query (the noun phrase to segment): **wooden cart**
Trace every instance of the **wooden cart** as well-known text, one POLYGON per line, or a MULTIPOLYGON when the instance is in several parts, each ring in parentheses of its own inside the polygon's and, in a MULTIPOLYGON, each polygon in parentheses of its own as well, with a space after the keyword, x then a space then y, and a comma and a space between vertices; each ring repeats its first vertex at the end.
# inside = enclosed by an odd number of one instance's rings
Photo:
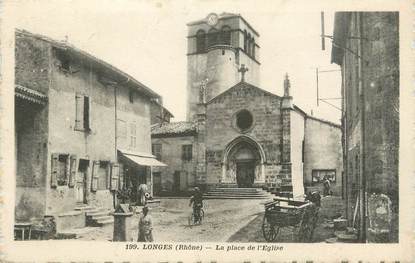
POLYGON ((318 208, 314 203, 307 201, 300 201, 281 197, 277 197, 271 202, 265 203, 265 212, 262 225, 262 230, 264 238, 269 242, 272 242, 276 240, 281 228, 289 227, 293 229, 293 242, 310 242, 315 228, 318 216, 318 208), (294 237, 296 233, 298 237, 294 237))

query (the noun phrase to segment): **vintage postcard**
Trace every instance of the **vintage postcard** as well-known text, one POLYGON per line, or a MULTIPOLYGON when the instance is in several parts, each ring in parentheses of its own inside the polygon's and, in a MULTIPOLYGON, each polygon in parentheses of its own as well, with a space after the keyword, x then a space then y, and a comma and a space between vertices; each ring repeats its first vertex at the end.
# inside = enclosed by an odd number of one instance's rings
POLYGON ((413 216, 414 104, 413 8, 410 1, 133 1, 45 1, 6 1, 1 2, 1 88, 0 92, 1 126, 1 258, 8 262, 78 261, 235 262, 413 262, 414 223, 413 216))

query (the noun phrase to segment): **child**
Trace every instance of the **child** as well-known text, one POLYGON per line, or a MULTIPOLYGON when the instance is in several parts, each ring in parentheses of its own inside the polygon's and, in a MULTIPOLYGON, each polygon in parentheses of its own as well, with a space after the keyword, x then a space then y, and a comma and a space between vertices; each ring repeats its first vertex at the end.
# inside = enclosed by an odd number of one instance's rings
POLYGON ((203 206, 203 195, 198 187, 195 187, 194 191, 194 195, 190 198, 190 202, 189 205, 190 207, 193 203, 193 212, 196 224, 198 222, 200 222, 200 211, 203 206))
POLYGON ((139 231, 138 236, 138 242, 153 242, 153 238, 152 231, 153 230, 152 223, 152 217, 148 214, 149 210, 148 206, 144 206, 142 210, 143 213, 140 218, 138 227, 139 231))

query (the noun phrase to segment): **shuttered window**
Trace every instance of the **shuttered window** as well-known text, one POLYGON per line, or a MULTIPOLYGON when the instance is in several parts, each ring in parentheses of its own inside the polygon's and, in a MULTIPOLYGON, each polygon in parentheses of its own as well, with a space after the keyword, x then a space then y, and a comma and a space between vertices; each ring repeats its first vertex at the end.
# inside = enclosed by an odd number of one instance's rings
POLYGON ((189 145, 182 145, 182 160, 187 161, 193 160, 192 159, 192 146, 191 144, 189 145))
POLYGON ((59 154, 55 153, 53 153, 51 159, 51 187, 57 187, 58 184, 57 181, 59 170, 58 171, 59 163, 59 154))
POLYGON ((153 153, 154 157, 155 155, 157 160, 161 161, 162 157, 162 144, 152 144, 152 155, 153 153))
POLYGON ((95 161, 93 162, 92 173, 91 190, 92 191, 97 191, 98 187, 98 171, 100 164, 100 162, 99 161, 95 161))
POLYGON ((70 165, 69 182, 69 187, 73 187, 75 184, 77 169, 77 159, 76 155, 71 155, 70 158, 70 165))
POLYGON ((118 190, 119 188, 119 174, 120 168, 118 164, 117 163, 113 163, 111 166, 111 177, 110 186, 110 190, 118 190))
POLYGON ((137 123, 134 122, 130 123, 130 146, 131 148, 135 148, 136 146, 136 124, 137 123))
POLYGON ((108 161, 101 161, 99 162, 98 171, 98 185, 97 190, 105 190, 109 188, 110 178, 109 179, 110 171, 110 166, 108 161))
POLYGON ((91 107, 90 98, 87 96, 76 94, 75 98, 76 108, 75 129, 75 130, 84 131, 90 131, 91 127, 90 122, 90 109, 91 107))

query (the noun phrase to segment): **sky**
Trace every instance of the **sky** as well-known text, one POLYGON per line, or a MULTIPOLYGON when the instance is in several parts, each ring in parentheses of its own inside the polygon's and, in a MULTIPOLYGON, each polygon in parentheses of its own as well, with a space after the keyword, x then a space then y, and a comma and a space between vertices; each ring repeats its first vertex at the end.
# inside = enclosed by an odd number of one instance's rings
MULTIPOLYGON (((175 116, 174 121, 184 120, 186 111, 187 49, 187 28, 186 23, 204 18, 211 12, 220 13, 224 12, 239 13, 261 34, 258 40, 261 50, 261 81, 260 88, 279 95, 283 95, 283 78, 286 72, 290 76, 292 96, 295 104, 309 114, 313 111, 314 116, 340 124, 341 111, 322 102, 317 107, 316 98, 316 67, 321 71, 341 69, 336 65, 330 63, 331 46, 330 41, 326 39, 326 51, 321 50, 321 35, 320 12, 325 10, 317 5, 306 4, 300 5, 293 3, 299 1, 249 1, 230 0, 220 1, 195 1, 105 0, 58 0, 31 0, 21 1, 15 0, 7 3, 14 11, 15 27, 47 36, 57 40, 63 40, 67 37, 69 43, 113 65, 129 74, 162 96, 164 104, 175 116)), ((339 71, 319 74, 319 95, 324 98, 340 98, 341 78, 339 71)), ((325 16, 325 34, 332 35, 334 12, 326 11, 325 16)), ((329 101, 340 108, 340 100, 329 101)))

